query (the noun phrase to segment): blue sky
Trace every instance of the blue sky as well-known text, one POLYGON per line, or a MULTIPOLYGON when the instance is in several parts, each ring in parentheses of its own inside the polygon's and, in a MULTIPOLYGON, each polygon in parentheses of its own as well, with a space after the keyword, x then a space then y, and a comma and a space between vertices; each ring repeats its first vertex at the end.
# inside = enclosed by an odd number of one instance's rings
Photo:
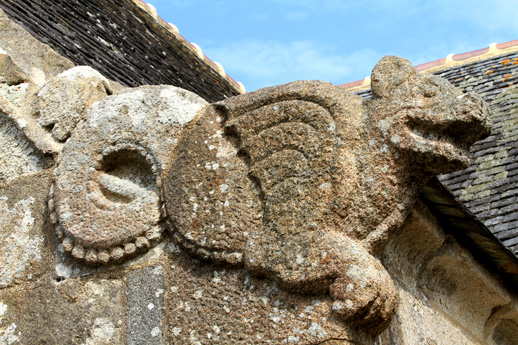
POLYGON ((175 24, 186 39, 199 45, 208 57, 222 64, 228 74, 245 85, 247 91, 302 79, 318 79, 340 84, 361 79, 369 75, 376 62, 385 55, 398 55, 406 58, 416 65, 446 57, 449 53, 458 54, 486 47, 491 43, 500 43, 518 39, 517 0, 444 0, 428 1, 406 0, 373 0, 369 1, 343 0, 260 0, 252 1, 240 0, 148 0, 165 21, 175 24))

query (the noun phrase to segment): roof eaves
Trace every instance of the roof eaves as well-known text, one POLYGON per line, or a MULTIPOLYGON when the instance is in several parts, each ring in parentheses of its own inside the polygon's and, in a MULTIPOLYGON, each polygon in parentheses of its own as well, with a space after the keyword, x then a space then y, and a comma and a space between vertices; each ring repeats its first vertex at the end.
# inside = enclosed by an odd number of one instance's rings
POLYGON ((237 91, 242 94, 246 93, 245 87, 241 82, 237 82, 226 73, 223 67, 220 63, 213 61, 205 55, 197 44, 190 42, 180 34, 178 28, 174 24, 165 22, 158 14, 156 8, 152 5, 141 0, 133 0, 134 3, 148 14, 159 24, 166 29, 177 38, 184 43, 184 45, 202 61, 219 74, 221 77, 226 79, 230 84, 234 86, 237 91))
POLYGON ((494 235, 469 209, 455 199, 449 190, 435 177, 421 190, 420 198, 430 209, 445 232, 452 235, 457 241, 468 249, 473 255, 475 259, 489 270, 497 273, 502 280, 505 286, 511 291, 518 292, 518 258, 504 245, 494 235))

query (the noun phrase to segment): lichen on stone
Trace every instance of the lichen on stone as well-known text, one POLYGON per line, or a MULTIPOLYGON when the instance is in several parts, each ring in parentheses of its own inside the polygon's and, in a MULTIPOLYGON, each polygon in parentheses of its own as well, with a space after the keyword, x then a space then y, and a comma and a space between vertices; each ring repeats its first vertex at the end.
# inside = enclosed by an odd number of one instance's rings
POLYGON ((42 235, 33 235, 34 218, 31 211, 31 207, 34 203, 34 198, 30 197, 26 199, 18 201, 10 208, 7 197, 1 196, 0 201, 0 227, 3 231, 0 234, 0 241, 1 245, 0 256, 0 287, 5 287, 9 286, 17 279, 26 278, 27 274, 26 269, 33 263, 41 260, 41 248, 44 240, 42 235))

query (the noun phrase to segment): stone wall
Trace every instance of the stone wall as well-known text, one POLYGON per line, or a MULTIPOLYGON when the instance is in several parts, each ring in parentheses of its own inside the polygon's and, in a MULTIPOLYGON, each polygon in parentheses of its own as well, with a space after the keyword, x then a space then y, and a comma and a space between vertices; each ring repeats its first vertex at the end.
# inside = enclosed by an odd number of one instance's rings
POLYGON ((499 280, 478 263, 472 255, 455 241, 451 235, 447 235, 424 204, 418 203, 404 225, 388 243, 381 260, 397 282, 400 291, 401 303, 397 314, 392 323, 380 338, 380 344, 512 344, 518 332, 518 310, 516 306, 516 297, 504 288, 499 280))
MULTIPOLYGON (((60 278, 53 274, 51 249, 53 238, 47 219, 46 201, 51 171, 21 177, 2 188, 3 211, 2 226, 2 286, 0 290, 0 343, 11 344, 44 343, 57 344, 210 344, 291 343, 307 343, 300 339, 314 339, 313 345, 324 335, 324 320, 316 318, 321 300, 313 297, 302 310, 274 285, 247 275, 240 270, 217 267, 192 259, 167 239, 144 258, 86 275, 73 268, 67 273, 76 277, 60 278), (275 337, 288 323, 291 333, 280 339, 275 337), (12 217, 6 220, 6 213, 12 217)), ((400 306, 389 327, 377 340, 378 345, 399 344, 513 344, 518 334, 516 298, 503 289, 496 278, 479 266, 470 255, 444 234, 426 208, 420 204, 412 213, 406 224, 389 243, 382 260, 399 288, 400 306)))

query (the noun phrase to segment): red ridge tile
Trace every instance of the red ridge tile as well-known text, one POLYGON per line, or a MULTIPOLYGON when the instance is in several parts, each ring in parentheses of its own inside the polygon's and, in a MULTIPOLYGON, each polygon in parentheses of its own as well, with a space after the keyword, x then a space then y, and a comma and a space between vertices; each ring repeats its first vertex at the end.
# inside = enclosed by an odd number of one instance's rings
POLYGON ((420 71, 429 69, 435 67, 440 66, 444 64, 446 60, 446 58, 443 58, 441 59, 426 63, 416 66, 415 67, 416 71, 420 71))
POLYGON ((355 81, 339 85, 339 87, 341 87, 347 89, 353 88, 356 87, 363 85, 364 81, 364 79, 356 81, 355 81))
POLYGON ((454 55, 452 58, 453 61, 458 61, 465 60, 469 58, 481 55, 486 53, 489 51, 489 47, 485 47, 487 48, 479 49, 474 51, 458 54, 454 55))
POLYGON ((511 40, 513 41, 503 42, 505 43, 496 44, 496 48, 499 49, 503 49, 518 45, 518 40, 511 40))

